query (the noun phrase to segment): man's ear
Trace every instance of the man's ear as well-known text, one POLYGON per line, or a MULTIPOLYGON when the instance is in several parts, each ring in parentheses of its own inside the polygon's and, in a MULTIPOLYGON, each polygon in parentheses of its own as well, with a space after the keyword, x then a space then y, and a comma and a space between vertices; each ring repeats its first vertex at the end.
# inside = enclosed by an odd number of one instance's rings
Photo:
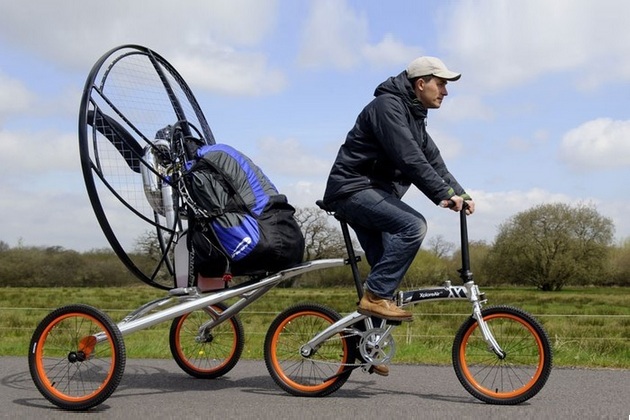
POLYGON ((417 85, 414 87, 420 91, 423 91, 425 83, 426 83, 424 79, 422 78, 418 78, 415 83, 417 85))

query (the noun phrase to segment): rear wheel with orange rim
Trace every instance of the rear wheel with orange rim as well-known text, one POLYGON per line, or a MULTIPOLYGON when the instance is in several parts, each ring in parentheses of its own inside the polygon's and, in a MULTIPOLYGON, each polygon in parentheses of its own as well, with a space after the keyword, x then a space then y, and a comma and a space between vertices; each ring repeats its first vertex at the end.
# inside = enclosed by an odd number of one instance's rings
POLYGON ((278 386, 292 395, 311 397, 321 397, 336 391, 346 382, 356 365, 357 337, 341 331, 326 340, 309 354, 301 354, 302 346, 322 331, 340 319, 340 315, 328 307, 313 303, 302 303, 289 308, 278 315, 271 325, 265 338, 264 357, 268 371, 278 386))

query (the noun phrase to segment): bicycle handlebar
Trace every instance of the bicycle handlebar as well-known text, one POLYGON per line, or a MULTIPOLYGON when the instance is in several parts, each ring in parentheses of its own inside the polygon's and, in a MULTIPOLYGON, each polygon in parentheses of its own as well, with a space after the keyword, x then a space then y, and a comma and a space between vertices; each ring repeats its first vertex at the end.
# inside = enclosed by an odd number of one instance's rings
MULTIPOLYGON (((441 202, 440 202, 439 206, 443 208, 452 208, 455 206, 455 202, 451 199, 447 199, 449 200, 444 200, 441 202), (443 203, 446 202, 446 204, 443 203)), ((469 206, 465 199, 464 199, 462 210, 466 210, 468 207, 469 206)))

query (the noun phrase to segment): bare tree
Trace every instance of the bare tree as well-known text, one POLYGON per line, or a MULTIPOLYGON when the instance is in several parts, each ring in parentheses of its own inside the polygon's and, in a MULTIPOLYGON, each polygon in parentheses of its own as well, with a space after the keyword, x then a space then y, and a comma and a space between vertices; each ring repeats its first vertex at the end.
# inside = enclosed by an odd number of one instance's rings
POLYGON ((454 243, 446 241, 443 235, 438 235, 431 238, 427 243, 429 252, 439 258, 447 257, 452 252, 455 247, 454 243))
POLYGON ((306 261, 324 258, 331 258, 345 255, 345 247, 342 234, 339 229, 330 225, 327 214, 319 208, 314 207, 296 208, 295 218, 305 238, 305 259, 306 261))
POLYGON ((136 239, 135 244, 135 252, 139 253, 152 259, 156 261, 160 260, 162 256, 162 251, 158 237, 155 231, 149 231, 147 230, 136 239))

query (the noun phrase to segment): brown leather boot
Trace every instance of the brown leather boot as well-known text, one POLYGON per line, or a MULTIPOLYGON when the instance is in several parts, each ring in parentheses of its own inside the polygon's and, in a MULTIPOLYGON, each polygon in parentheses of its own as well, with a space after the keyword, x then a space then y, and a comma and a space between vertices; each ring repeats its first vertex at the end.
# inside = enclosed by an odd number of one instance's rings
POLYGON ((381 376, 388 376, 389 374, 389 369, 387 365, 372 365, 369 370, 370 373, 374 373, 381 376))
POLYGON ((394 301, 380 297, 368 290, 366 290, 358 306, 358 312, 364 315, 373 316, 388 320, 397 321, 412 321, 412 313, 397 306, 394 301))

